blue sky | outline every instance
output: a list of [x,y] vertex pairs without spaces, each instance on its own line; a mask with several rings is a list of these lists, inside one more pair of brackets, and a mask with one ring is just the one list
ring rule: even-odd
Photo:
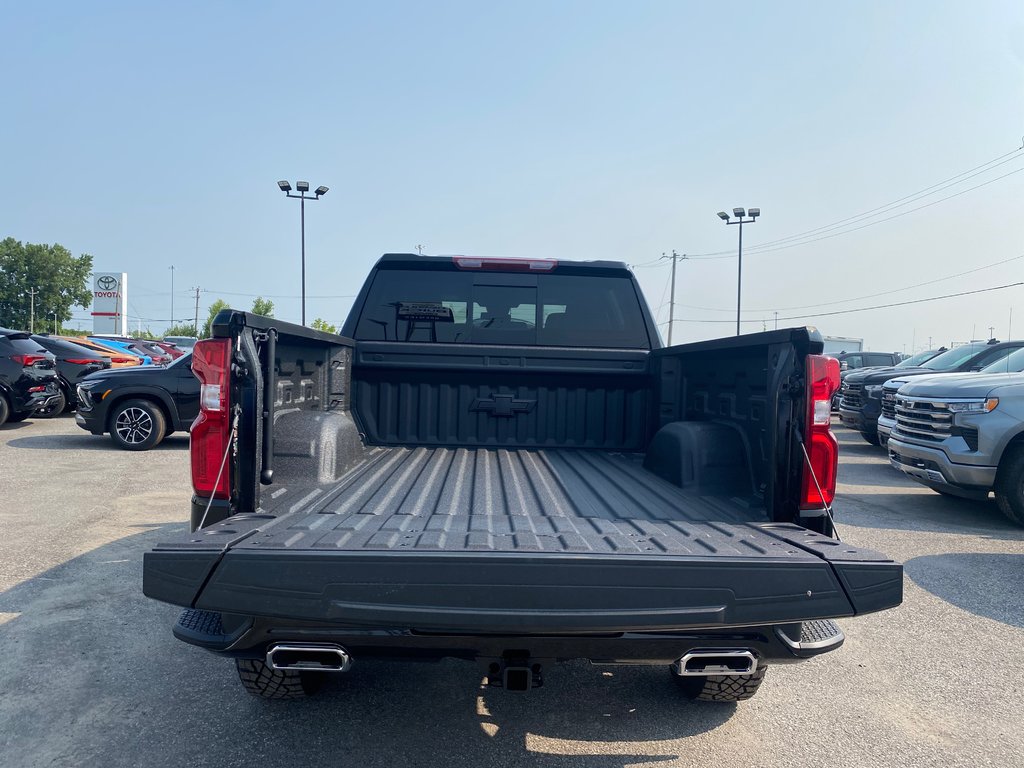
[[[94,255],[96,269],[129,272],[131,312],[159,331],[170,317],[169,265],[175,265],[175,317],[191,315],[190,286],[202,286],[201,311],[218,296],[245,307],[256,293],[274,297],[279,318],[299,319],[298,206],[276,190],[277,179],[304,179],[332,190],[307,212],[307,315],[338,323],[378,254],[425,246],[425,252],[652,261],[663,252],[706,253],[735,248],[737,228],[721,225],[715,211],[760,205],[763,218],[744,232],[747,245],[783,238],[875,208],[1019,148],[1024,137],[1024,6],[1018,2],[861,4],[553,3],[266,3],[82,4],[6,4],[1,12],[0,83],[6,115],[0,123],[0,236],[61,244]],[[757,321],[813,311],[785,308],[833,302],[817,312],[996,286],[1024,279],[1024,260],[880,298],[843,302],[1024,255],[1023,172],[945,202],[844,236],[744,257],[744,318]],[[864,337],[873,349],[900,349],[985,335],[990,324],[1005,338],[1010,307],[1018,307],[1017,337],[1024,336],[1024,287],[927,304],[787,322],[815,324],[828,334]],[[677,341],[729,334],[735,305],[735,259],[685,261],[679,268]],[[666,320],[667,267],[636,270],[660,321]],[[1023,150],[1001,166],[945,193],[1024,167]]]

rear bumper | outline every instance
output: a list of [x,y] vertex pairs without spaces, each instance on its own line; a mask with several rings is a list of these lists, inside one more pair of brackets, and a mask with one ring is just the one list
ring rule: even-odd
[[671,633],[619,633],[611,635],[474,635],[448,633],[424,633],[401,629],[357,630],[324,624],[284,622],[263,618],[230,616],[193,610],[184,612],[174,627],[174,634],[178,639],[222,655],[237,658],[264,658],[268,647],[282,643],[323,644],[341,645],[355,658],[426,660],[453,658],[472,660],[500,659],[512,650],[532,661],[586,659],[596,664],[668,665],[694,649],[742,647],[750,650],[764,663],[794,662],[834,650],[842,645],[844,637],[838,629],[824,642],[807,642],[806,625],[794,624]]
[[889,457],[891,465],[909,476],[928,485],[946,485],[973,490],[988,491],[994,486],[997,468],[993,466],[967,465],[952,462],[941,448],[932,448],[905,441],[891,436],[888,441]]
[[[55,404],[60,396],[59,392],[48,391],[39,397],[32,400],[30,405],[31,411],[36,412],[48,408]],[[56,389],[56,385],[54,385],[54,389]]]
[[26,413],[31,414],[53,403],[59,393],[59,385],[55,371],[50,369],[37,369],[30,367],[22,369],[17,379],[13,380],[9,391],[11,410],[17,413]]

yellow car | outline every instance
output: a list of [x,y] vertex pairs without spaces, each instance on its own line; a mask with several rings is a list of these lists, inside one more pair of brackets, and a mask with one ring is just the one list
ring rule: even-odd
[[104,357],[110,359],[112,368],[132,367],[142,365],[143,361],[140,357],[127,352],[115,351],[91,341],[84,337],[55,336],[54,338],[62,339],[76,344],[89,349]]

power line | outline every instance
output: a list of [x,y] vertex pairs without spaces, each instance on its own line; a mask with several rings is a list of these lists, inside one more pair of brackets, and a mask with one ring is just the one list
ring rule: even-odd
[[[893,294],[957,278],[985,270],[994,267],[1024,259],[1024,254],[1016,256],[969,270],[911,285],[880,292],[844,299],[834,299],[829,301],[807,305],[788,306],[743,310],[747,312],[755,312],[760,313],[776,311],[786,311],[827,306],[831,306],[838,303],[844,303]],[[731,308],[707,307],[679,304],[690,309],[719,312],[734,312]]]
[[[1024,281],[997,286],[925,298],[865,307],[777,318],[780,320],[795,320],[819,317],[824,317],[917,304],[958,297],[995,291],[1024,285]],[[693,320],[689,322],[708,323],[733,323],[733,320],[725,320],[709,319],[707,320]],[[761,318],[741,321],[748,323],[756,323],[763,322]]]
[[846,224],[869,218],[905,205],[961,183],[1014,160],[1016,154],[1023,149],[1018,148],[987,162],[916,192],[860,214],[848,217],[828,225],[824,225],[804,232],[753,246],[750,249],[757,248],[778,244],[841,227]]
[[852,233],[868,227],[883,223],[916,212],[975,190],[1023,171],[1024,166],[990,180],[942,198],[879,220],[869,222],[852,228],[810,239],[785,245],[757,250],[756,253],[766,253],[800,246]]
[[[254,294],[226,291],[222,291],[214,289],[201,289],[205,293],[212,293],[220,295],[233,296],[238,296],[252,298],[301,298],[301,295],[273,295],[261,293],[259,294]],[[310,295],[306,294],[306,299],[325,299],[348,298],[354,298],[356,294],[338,295]]]
[[648,267],[663,264],[664,254],[663,256],[648,262],[645,262],[637,264],[631,264],[629,265],[632,269]]
[[[867,218],[871,218],[929,196],[987,172],[1012,160],[1019,153],[1024,150],[1022,146],[979,165],[886,204],[852,216],[796,234],[750,246],[748,250],[752,252],[766,252],[806,244],[830,237],[848,233],[917,211],[987,185],[1019,172],[1024,168],[1018,169],[1003,175],[919,207],[857,227],[848,228],[848,225]],[[693,255],[689,258],[706,259],[732,258],[733,251],[718,251]],[[835,229],[843,231],[820,237],[810,237]]]

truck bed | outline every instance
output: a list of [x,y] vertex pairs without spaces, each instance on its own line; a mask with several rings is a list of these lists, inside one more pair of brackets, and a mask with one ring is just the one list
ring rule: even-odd
[[277,486],[257,513],[236,515],[178,540],[161,544],[146,555],[145,592],[152,597],[202,610],[344,626],[486,633],[617,632],[782,623],[851,615],[890,605],[901,588],[900,567],[877,553],[849,546],[791,524],[768,522],[761,509],[735,497],[699,496],[668,483],[643,468],[639,456],[580,450],[509,450],[390,447],[370,449],[366,459],[332,486]]
[[538,552],[610,554],[634,553],[680,555],[717,553],[750,554],[758,551],[758,544],[721,526],[767,521],[763,508],[746,498],[719,496],[699,496],[669,483],[643,468],[640,455],[578,450],[547,450],[415,448],[377,448],[333,487],[285,486],[265,495],[263,510],[275,515],[295,510],[286,520],[252,542],[255,547],[294,550],[376,550]]

